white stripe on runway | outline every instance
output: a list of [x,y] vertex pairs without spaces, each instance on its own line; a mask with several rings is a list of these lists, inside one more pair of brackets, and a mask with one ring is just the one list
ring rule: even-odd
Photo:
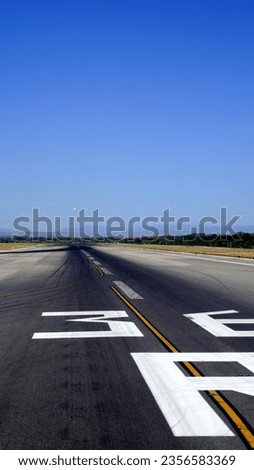
[[133,322],[112,322],[110,326],[112,326],[112,330],[102,331],[86,331],[52,332],[48,332],[34,333],[32,339],[79,339],[94,338],[117,337],[143,337],[143,335]]
[[141,296],[136,292],[124,283],[125,282],[119,281],[113,281],[115,285],[131,299],[143,299],[143,297]]
[[89,317],[94,316],[107,316],[107,318],[128,317],[127,313],[123,310],[98,310],[94,311],[70,311],[50,312],[44,312],[43,311],[42,316],[87,316]]
[[105,274],[107,275],[111,275],[114,274],[107,269],[108,268],[103,267],[100,266],[101,271]]

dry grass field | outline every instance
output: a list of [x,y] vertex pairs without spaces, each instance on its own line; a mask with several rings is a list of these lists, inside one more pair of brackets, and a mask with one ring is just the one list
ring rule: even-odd
[[0,251],[5,250],[11,250],[23,248],[30,248],[31,246],[29,243],[29,247],[27,243],[0,243]]
[[29,243],[29,244],[24,242],[18,243],[6,243],[2,242],[4,243],[0,243],[0,251],[9,251],[19,249],[28,249],[41,246],[45,246],[46,245],[40,244],[33,244]]

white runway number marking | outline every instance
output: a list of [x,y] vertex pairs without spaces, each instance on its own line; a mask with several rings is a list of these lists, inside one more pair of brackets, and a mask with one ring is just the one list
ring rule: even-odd
[[254,337],[254,326],[252,330],[234,330],[225,324],[254,324],[254,319],[241,319],[237,318],[231,319],[212,318],[211,315],[216,316],[235,313],[239,313],[238,311],[232,310],[228,310],[226,311],[205,312],[199,313],[185,314],[184,316],[188,318],[198,325],[206,330],[210,333],[217,337]]
[[254,371],[254,353],[134,353],[131,354],[149,388],[164,416],[172,431],[175,436],[234,436],[234,434],[205,400],[199,392],[211,390],[230,390],[244,394],[254,396],[254,377],[189,377],[184,375],[175,363],[188,361],[193,362],[238,362],[253,373]]
[[87,323],[100,324],[104,324],[107,328],[104,330],[88,330],[85,328],[80,331],[37,332],[36,331],[31,339],[61,339],[84,338],[94,338],[117,337],[143,337],[143,335],[134,323],[129,321],[116,321],[117,318],[128,318],[128,314],[124,311],[109,311],[87,311],[79,312],[81,311],[63,312],[45,312],[41,315],[44,317],[82,317],[80,318],[70,319],[64,320],[68,322],[76,322],[84,324],[84,328]]

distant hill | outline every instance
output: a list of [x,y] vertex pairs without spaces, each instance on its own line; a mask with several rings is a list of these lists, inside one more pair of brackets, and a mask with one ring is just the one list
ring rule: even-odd
[[[164,226],[159,222],[154,224],[150,222],[151,230],[148,230],[148,225],[145,230],[139,222],[131,229],[134,237],[147,236],[152,236],[152,227],[157,230],[157,235],[159,231],[159,236],[167,235],[178,236],[192,234],[194,229],[196,233],[202,233],[202,230],[197,226],[192,226],[189,224],[183,224],[181,228],[174,224],[170,224],[170,233],[164,233]],[[132,236],[128,231],[128,227],[126,225],[126,230],[120,231],[113,230],[111,233],[107,232],[106,228],[102,223],[99,227],[99,233],[101,237],[109,236],[117,238],[120,235],[125,237]],[[217,234],[221,234],[221,226],[207,223],[205,224],[203,233],[208,235]],[[0,238],[10,238],[14,236],[21,236],[25,234],[6,228],[0,228]],[[232,227],[237,234],[238,232],[254,234],[254,225],[237,225]],[[56,236],[55,232],[47,234],[44,230],[30,235],[35,238],[42,237],[50,239]],[[64,237],[73,236],[73,233],[69,233],[68,227],[61,230],[61,236]],[[93,237],[94,236],[92,227],[88,227],[86,231],[88,237]],[[78,225],[75,229],[75,236],[78,237],[80,236]]]
[[14,231],[13,233],[13,231],[9,229],[3,229],[5,228],[1,229],[0,230],[0,237],[9,237],[13,236]]

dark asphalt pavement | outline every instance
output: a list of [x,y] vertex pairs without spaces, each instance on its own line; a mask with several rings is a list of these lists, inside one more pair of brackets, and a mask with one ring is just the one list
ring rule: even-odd
[[254,425],[254,261],[197,256],[151,251],[136,248],[103,246],[80,249],[40,249],[0,254],[0,449],[244,449],[254,447],[253,429]]

